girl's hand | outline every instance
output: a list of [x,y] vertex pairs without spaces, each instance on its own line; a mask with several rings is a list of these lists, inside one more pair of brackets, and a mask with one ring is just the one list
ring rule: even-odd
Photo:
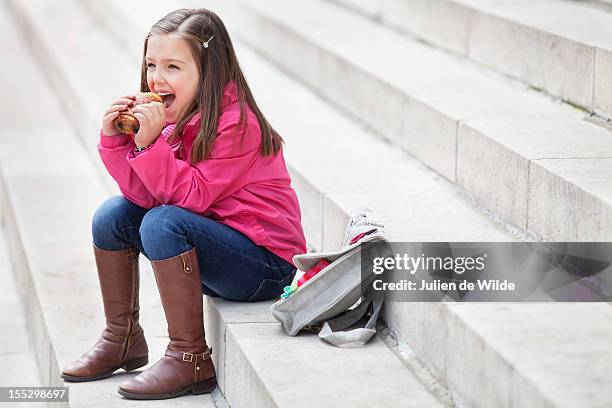
[[140,124],[139,130],[135,136],[134,141],[137,147],[142,147],[150,145],[158,138],[163,128],[165,121],[165,114],[164,105],[159,102],[152,102],[144,104],[138,105],[133,109],[133,114],[138,120]]
[[110,106],[105,112],[102,121],[102,131],[105,136],[115,136],[119,134],[113,123],[116,118],[118,117],[120,112],[128,110],[128,107],[133,106],[135,96],[131,95],[121,97]]

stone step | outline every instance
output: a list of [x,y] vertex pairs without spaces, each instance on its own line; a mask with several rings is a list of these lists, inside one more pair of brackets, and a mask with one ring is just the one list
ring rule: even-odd
[[[259,103],[270,120],[285,138],[288,162],[304,213],[304,223],[310,236],[318,240],[317,249],[338,247],[349,214],[356,206],[367,205],[382,213],[388,223],[390,235],[396,240],[504,241],[512,238],[493,225],[448,183],[385,143],[377,140],[359,125],[336,112],[308,91],[245,48],[238,46],[238,54]],[[514,406],[527,405],[569,406],[577,401],[582,405],[603,406],[611,402],[597,390],[609,383],[610,358],[603,339],[610,336],[611,328],[601,323],[610,321],[610,308],[604,305],[570,305],[574,315],[556,305],[513,305],[388,304],[384,317],[416,355],[456,392],[456,400],[464,400],[468,406]],[[286,381],[289,372],[305,373],[298,378],[310,384],[324,383],[311,363],[296,359],[290,371],[260,353],[262,335],[271,350],[287,350],[269,339],[266,330],[281,330],[264,312],[269,305],[264,302],[258,307],[207,299],[207,338],[216,350],[227,347],[215,356],[220,375],[220,385],[232,406],[241,406],[245,401],[257,401],[267,406],[278,406],[292,386],[298,391],[292,401],[316,398],[317,403],[333,396],[313,393],[309,387],[298,388],[295,381]],[[181,3],[125,2],[108,2],[114,9],[99,17],[122,39],[135,32],[142,37],[153,21]],[[61,27],[43,11],[42,3],[28,16],[35,21],[39,40],[48,37],[46,45],[52,48]],[[279,341],[302,341],[296,349],[309,349],[315,337],[306,335],[290,338],[279,334]],[[580,342],[586,332],[595,333],[587,351]],[[317,361],[328,361],[324,343],[317,342],[322,349],[316,354]],[[341,389],[354,392],[356,383],[353,379]],[[91,61],[84,55],[80,66],[85,70]],[[364,375],[379,375],[367,364]],[[594,370],[572,372],[590,363]],[[114,26],[116,16],[122,16],[124,25]],[[376,377],[375,384],[395,384]],[[578,328],[568,335],[564,324]],[[385,360],[395,373],[393,360]],[[62,53],[48,52],[60,60]],[[332,349],[335,357],[344,350]],[[562,343],[563,354],[554,346]],[[574,381],[574,387],[567,387],[567,381]],[[243,400],[241,390],[249,390]],[[124,44],[139,42],[127,39]],[[369,393],[382,391],[376,387]]]
[[[37,365],[27,331],[27,320],[18,295],[17,285],[15,281],[5,234],[3,227],[0,231],[0,277],[0,290],[2,294],[0,298],[0,323],[2,330],[0,337],[0,379],[0,387],[27,387],[40,386],[41,382]],[[3,408],[11,405],[17,407],[24,405],[16,402],[14,404],[2,403]]]
[[[414,1],[392,0],[332,0],[382,24],[458,54],[503,74],[517,79],[545,92],[608,118],[612,117],[612,89],[609,78],[612,73],[612,10],[609,6],[587,1],[531,0],[492,1],[488,0],[418,0]],[[612,4],[611,0],[602,0],[607,3]]]
[[320,1],[276,0],[254,3],[241,0],[192,4],[212,4],[223,14],[234,35],[288,74],[306,84],[318,94],[406,151],[440,174],[457,184],[497,217],[540,239],[549,241],[606,240],[612,237],[611,208],[612,188],[607,181],[612,175],[612,141],[610,131],[586,120],[584,113],[445,53],[410,39],[394,31],[332,4]]
[[[65,95],[50,88],[39,65],[30,53],[28,46],[18,31],[6,2],[2,1],[0,17],[0,52],[8,57],[0,68],[0,87],[12,100],[0,110],[0,199],[9,249],[14,266],[19,296],[22,300],[30,337],[40,376],[40,386],[64,386],[59,370],[91,347],[102,331],[104,322],[90,235],[91,218],[96,208],[109,194],[75,133],[72,121],[67,117],[60,101]],[[141,284],[141,318],[149,341],[151,365],[163,355],[167,341],[165,321],[152,271],[143,261]],[[80,407],[136,407],[138,402],[124,399],[117,392],[118,384],[131,374],[120,373],[111,378],[88,383],[66,383],[70,388],[70,402],[61,406]],[[190,407],[214,407],[213,395],[195,396],[190,395],[176,400],[173,406]],[[75,5],[69,8],[51,8],[52,15],[70,18],[69,13],[79,8]],[[72,38],[73,31],[62,31],[63,40]],[[168,405],[163,400],[147,404],[159,407]]]
[[[607,305],[555,305],[509,304],[485,305],[420,304],[386,304],[385,318],[400,340],[400,350],[406,355],[419,357],[455,394],[455,401],[466,406],[575,406],[579,403],[588,406],[604,406],[610,403],[597,384],[610,384],[610,356],[604,339],[590,344],[595,352],[578,345],[584,334],[592,330],[601,331],[596,337],[602,339],[611,334],[610,309]],[[304,213],[304,225],[318,248],[332,249],[339,246],[349,213],[356,207],[365,204],[381,212],[387,221],[389,234],[396,240],[509,240],[488,223],[476,216],[454,188],[408,159],[399,157],[397,150],[377,140],[357,124],[339,114],[250,51],[237,44],[241,64],[262,109],[286,140],[287,158]],[[125,33],[124,43],[136,44],[132,52],[138,56],[140,52],[138,41],[130,39],[125,27],[130,27],[134,35],[145,34],[150,24],[178,3],[148,3],[146,9],[141,3],[111,0],[112,10],[100,6],[98,11],[115,33]],[[213,7],[229,25],[233,36],[242,21],[226,18],[224,6],[218,2],[199,3]],[[221,345],[231,327],[212,324],[215,342]],[[233,364],[225,362],[225,378],[231,378]],[[595,370],[586,372],[580,368],[592,363]],[[579,385],[567,388],[567,381],[580,381]],[[121,22],[118,16],[139,16]],[[231,404],[231,387],[228,383],[226,394]],[[219,318],[209,314],[207,319],[215,321]],[[219,302],[218,309],[231,304]],[[257,357],[246,354],[247,358],[257,361]],[[566,327],[577,327],[569,334]],[[594,357],[603,352],[606,356]]]
[[269,308],[272,302],[243,303],[226,301],[222,299],[206,297],[206,325],[213,349],[217,347],[216,367],[224,368],[218,382],[228,402],[232,408],[251,407],[328,407],[332,408],[345,406],[360,407],[440,407],[444,406],[433,398],[379,337],[375,336],[365,347],[353,349],[338,349],[322,341],[315,335],[302,333],[295,337],[287,336],[278,322],[270,315]]
[[[338,406],[340,401],[352,401],[355,406],[369,406],[379,402],[386,406],[397,406],[403,401],[410,401],[406,406],[421,407],[438,407],[442,406],[420,383],[381,340],[375,340],[368,349],[346,351],[340,354],[313,336],[290,338],[281,334],[279,324],[273,321],[269,309],[270,302],[243,305],[231,303],[224,308],[207,301],[207,337],[213,349],[222,388],[232,396],[231,406],[311,406],[314,401],[323,407]],[[81,231],[77,244],[83,250],[78,253],[68,253],[68,245],[56,244],[56,264],[45,268],[49,274],[66,281],[61,288],[57,283],[40,289],[41,314],[48,322],[49,342],[58,352],[58,367],[75,357],[75,350],[83,349],[92,342],[102,325],[102,315],[95,271],[90,252],[90,241]],[[62,0],[50,6],[43,1],[11,3],[29,31],[29,37],[47,49],[45,54],[53,57],[47,61],[47,68],[65,76],[59,83],[76,86],[70,89],[56,89],[59,99],[71,93],[77,99],[73,102],[87,113],[92,98],[106,83],[91,80],[90,86],[79,88],[77,84],[91,64],[99,63],[98,59],[89,59],[101,46],[116,53],[112,63],[118,63],[122,57],[117,47],[107,42],[90,42],[92,54],[81,53],[80,72],[66,71],[57,62],[66,57],[64,45],[55,42],[64,36],[94,39],[79,29],[100,30],[74,1]],[[61,150],[65,144],[77,145],[70,132],[63,132],[55,137],[55,148],[44,153],[58,158],[65,167],[83,169],[79,176],[85,179],[89,169],[91,185],[82,198],[67,193],[57,204],[75,212],[75,206],[92,211],[103,198],[102,182],[95,183],[92,165],[68,160]],[[160,356],[166,342],[165,325],[150,270],[143,261],[143,275],[141,289],[141,314],[148,339],[153,336],[152,356]],[[73,406],[99,406],[132,406],[137,403],[117,398],[114,391],[124,375],[117,375],[108,380],[70,385]],[[212,406],[210,396],[182,397],[171,402],[173,406],[194,406],[202,403]],[[2,157],[2,165],[11,170],[6,179],[8,186],[16,183],[12,176],[18,166]],[[358,377],[368,383],[386,382],[387,386],[369,390],[354,380]],[[70,220],[73,227],[90,225],[87,213]],[[30,237],[36,232],[16,226],[11,230],[14,236]],[[25,216],[18,207],[12,207],[13,194],[6,194],[8,205],[15,211],[15,220]],[[43,214],[59,223],[66,221],[51,208]],[[70,295],[63,302],[52,295],[68,288]],[[292,382],[287,383],[286,367],[291,363],[293,370]],[[21,97],[25,98],[35,90],[38,94],[44,91],[33,86],[32,90],[24,89]],[[70,156],[87,162],[85,154],[72,151]],[[71,349],[63,349],[66,334],[70,333]],[[213,340],[221,333],[230,340],[220,343]],[[73,181],[66,177],[55,180],[56,185]],[[317,364],[300,358],[306,352]],[[78,330],[71,329],[85,312]],[[229,374],[224,370],[226,353],[228,357]],[[40,166],[58,165],[49,159]],[[211,316],[215,317],[221,326],[210,323]],[[38,258],[26,250],[28,260]],[[52,313],[60,305],[64,314]],[[67,228],[66,235],[73,233],[75,228]],[[317,390],[316,397],[311,395],[312,389]],[[112,82],[113,78],[110,74],[105,78]],[[56,113],[58,124],[62,114]],[[231,311],[239,312],[232,318]],[[53,336],[60,331],[65,335]],[[159,400],[156,404],[169,404]],[[78,262],[78,267],[68,267]],[[96,195],[91,192],[97,186]],[[276,356],[272,362],[269,355]]]

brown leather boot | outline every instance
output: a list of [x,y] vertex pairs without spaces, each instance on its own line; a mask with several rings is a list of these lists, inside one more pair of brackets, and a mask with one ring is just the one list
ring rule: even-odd
[[190,392],[194,394],[208,393],[216,387],[216,373],[211,357],[212,350],[206,345],[203,318],[203,297],[200,279],[199,265],[196,250],[193,249],[171,258],[151,262],[157,283],[168,326],[170,341],[164,357],[151,367],[120,385],[118,392],[125,397],[133,399],[161,399],[172,398]]
[[130,371],[148,364],[148,348],[143,331],[139,323],[139,270],[138,259],[139,251],[135,248],[118,251],[109,251],[98,248],[94,244],[94,252],[102,295],[106,322],[106,327],[101,336],[94,346],[77,360],[64,368],[61,376],[67,381],[76,382],[93,381],[111,376],[119,368]]

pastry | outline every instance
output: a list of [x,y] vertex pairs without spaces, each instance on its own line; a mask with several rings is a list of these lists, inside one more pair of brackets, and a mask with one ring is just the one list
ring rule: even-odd
[[119,116],[115,119],[114,124],[115,128],[122,134],[134,134],[138,132],[139,128],[139,123],[135,116],[131,113],[134,106],[151,102],[158,102],[163,103],[163,98],[158,94],[151,92],[144,93],[140,92],[136,94],[136,98],[132,107],[128,107],[127,111],[120,112]]

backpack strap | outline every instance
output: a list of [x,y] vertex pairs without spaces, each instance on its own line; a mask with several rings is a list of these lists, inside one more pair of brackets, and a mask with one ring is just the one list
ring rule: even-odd
[[342,313],[331,319],[324,322],[323,326],[318,335],[320,338],[338,347],[347,348],[355,348],[364,346],[373,336],[376,332],[376,325],[381,307],[383,302],[382,296],[378,296],[378,299],[372,300],[372,286],[369,286],[359,304],[354,308]]

